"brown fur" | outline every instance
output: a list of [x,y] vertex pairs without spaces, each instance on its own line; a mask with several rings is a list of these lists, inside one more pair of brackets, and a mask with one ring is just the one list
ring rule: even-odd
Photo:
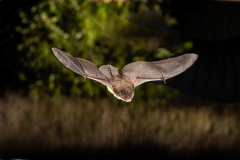
[[[132,98],[133,95],[135,90],[134,87],[133,83],[128,79],[122,75],[118,74],[120,75],[114,76],[110,79],[111,85],[112,83],[113,92],[117,95],[123,99],[127,99]],[[123,91],[127,94],[126,95],[122,95],[121,92],[121,90],[125,90]]]

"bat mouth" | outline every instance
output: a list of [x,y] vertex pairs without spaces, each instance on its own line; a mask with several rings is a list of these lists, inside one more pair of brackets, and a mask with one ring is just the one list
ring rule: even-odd
[[133,99],[129,98],[125,100],[127,102],[131,102],[132,100]]

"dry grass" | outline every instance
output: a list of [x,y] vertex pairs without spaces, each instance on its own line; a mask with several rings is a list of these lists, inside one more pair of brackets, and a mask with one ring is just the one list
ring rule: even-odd
[[233,104],[226,105],[226,107],[217,112],[214,107],[209,106],[195,107],[176,107],[172,106],[167,109],[159,108],[149,110],[142,107],[139,108],[135,107],[122,106],[114,105],[106,99],[100,100],[96,100],[76,98],[54,98],[50,101],[43,100],[39,101],[33,101],[15,94],[7,94],[4,99],[0,99],[0,129],[1,133],[0,140],[0,149],[2,156],[6,153],[22,153],[21,148],[25,151],[29,150],[34,151],[35,149],[45,151],[57,150],[62,147],[69,150],[73,149],[79,152],[83,152],[87,149],[93,152],[101,152],[105,149],[116,149],[123,146],[132,148],[152,144],[155,146],[167,148],[170,152],[175,151],[187,151],[187,153],[192,153],[201,150],[206,150],[214,146],[219,150],[238,150],[240,141],[240,129],[239,112],[231,107]]

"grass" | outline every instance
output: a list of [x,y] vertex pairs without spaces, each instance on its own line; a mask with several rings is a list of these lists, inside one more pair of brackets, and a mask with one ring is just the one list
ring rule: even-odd
[[2,156],[29,154],[29,150],[34,155],[41,155],[45,152],[47,155],[56,154],[62,154],[61,150],[69,151],[73,150],[79,153],[99,154],[118,150],[128,148],[133,150],[139,147],[148,148],[153,147],[156,151],[163,152],[166,148],[169,154],[176,152],[181,153],[184,151],[188,156],[202,151],[208,151],[213,147],[218,151],[225,151],[238,150],[240,141],[239,114],[238,108],[239,104],[221,104],[222,107],[203,105],[199,107],[191,106],[170,106],[166,109],[161,107],[149,110],[145,107],[128,107],[128,103],[124,106],[119,106],[106,99],[88,99],[60,97],[54,97],[50,100],[41,100],[35,101],[17,94],[9,93],[0,101],[0,129],[1,133],[0,140],[0,152]]

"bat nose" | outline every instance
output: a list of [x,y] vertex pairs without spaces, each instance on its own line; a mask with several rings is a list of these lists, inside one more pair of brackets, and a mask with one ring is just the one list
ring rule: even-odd
[[131,102],[132,98],[132,96],[125,96],[125,98],[127,102]]
[[133,97],[131,96],[127,96],[126,94],[125,98],[127,99],[131,99]]

